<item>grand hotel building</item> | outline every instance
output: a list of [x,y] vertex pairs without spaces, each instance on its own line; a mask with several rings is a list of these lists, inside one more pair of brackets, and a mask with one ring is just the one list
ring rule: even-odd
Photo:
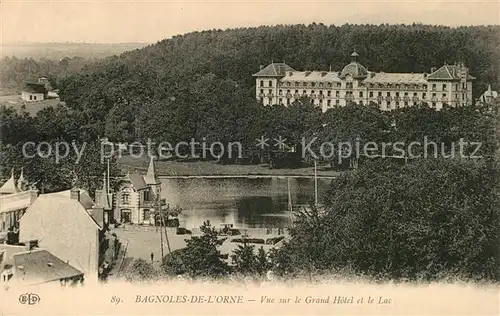
[[253,75],[256,80],[256,96],[264,105],[279,104],[287,105],[304,96],[310,97],[314,104],[321,107],[323,112],[334,106],[344,106],[350,102],[355,102],[359,104],[368,104],[372,102],[378,104],[382,110],[392,110],[397,108],[410,106],[425,102],[435,109],[441,109],[445,103],[451,106],[462,106],[472,104],[472,83],[475,78],[469,74],[468,68],[462,63],[451,65],[446,64],[438,69],[432,68],[430,73],[395,73],[373,72],[369,71],[357,61],[358,55],[355,51],[351,56],[351,63],[345,66],[341,72],[331,71],[297,71],[284,63],[272,63]]

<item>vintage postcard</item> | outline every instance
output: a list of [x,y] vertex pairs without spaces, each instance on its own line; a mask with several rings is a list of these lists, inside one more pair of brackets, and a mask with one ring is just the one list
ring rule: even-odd
[[500,5],[498,1],[264,1],[6,0],[0,2],[0,315],[500,315]]

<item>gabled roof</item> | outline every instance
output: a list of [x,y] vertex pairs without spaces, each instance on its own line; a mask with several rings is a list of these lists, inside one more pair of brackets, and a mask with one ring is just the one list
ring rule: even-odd
[[[67,191],[48,194],[41,194],[28,208],[25,213],[20,219],[20,240],[30,240],[43,238],[43,233],[57,233],[57,231],[51,231],[51,227],[58,224],[61,219],[63,221],[62,214],[72,219],[73,222],[64,224],[75,230],[77,226],[84,227],[92,227],[99,230],[102,228],[86,209],[83,204],[62,194]],[[43,221],[44,227],[39,228],[36,232],[34,231],[29,234],[23,229],[23,225],[30,220],[32,224],[39,221]],[[63,230],[63,227],[58,228]]]
[[[79,189],[80,193],[80,202],[82,206],[86,209],[91,209],[95,204],[94,202],[87,191],[82,189]],[[52,193],[44,194],[45,196],[56,195],[63,196],[69,199],[71,199],[71,190],[64,190],[66,191],[61,191]]]
[[148,188],[148,186],[144,180],[143,176],[137,173],[132,173],[134,174],[128,174],[125,178],[124,180],[129,181],[130,181],[133,186],[136,190],[140,190],[143,189]]
[[11,177],[4,183],[0,189],[0,194],[12,194],[17,193],[22,191],[17,187],[16,182],[14,176],[14,170],[12,169],[11,173]]
[[149,185],[159,184],[160,182],[158,181],[157,174],[154,162],[154,157],[151,157],[150,162],[146,176],[144,178],[145,183]]
[[45,94],[47,91],[44,84],[32,83],[26,83],[25,87],[24,87],[23,91],[31,93],[40,93]]
[[66,263],[46,250],[40,249],[30,251],[16,254],[13,257],[13,265],[16,272],[15,274],[18,281],[31,285],[44,283],[74,277],[83,276],[83,272]]
[[253,76],[260,77],[280,77],[284,76],[286,72],[291,71],[295,71],[293,68],[288,65],[284,63],[271,63],[271,64],[265,67],[258,72],[253,75]]
[[[444,65],[426,77],[427,80],[457,80],[461,79],[460,75],[460,71],[464,71],[467,69],[464,67],[459,66],[461,65]],[[467,70],[467,80],[472,80],[476,79],[476,78],[470,75]]]

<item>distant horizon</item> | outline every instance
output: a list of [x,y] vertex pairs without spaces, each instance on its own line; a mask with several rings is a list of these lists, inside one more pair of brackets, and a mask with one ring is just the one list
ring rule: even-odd
[[[432,24],[419,22],[403,23],[359,23],[327,24],[320,22],[312,22],[308,23],[282,24],[269,25],[249,26],[230,27],[220,30],[227,31],[247,28],[272,27],[302,25],[308,26],[314,24],[322,24],[328,27],[333,26],[340,27],[346,25],[358,26],[362,25],[383,26],[381,25],[398,26],[411,26],[415,25],[428,26],[444,27],[453,29],[460,28],[484,26],[485,27],[500,27],[500,24],[496,24],[458,25],[454,25]],[[155,41],[149,42],[134,41],[128,42],[107,42],[77,41],[76,40],[70,41],[6,41],[1,43],[0,46],[4,45],[8,45],[31,44],[29,45],[38,44],[86,44],[109,45],[130,45],[135,44],[148,45],[155,44],[160,41],[170,39],[177,36],[183,36],[192,33],[212,31],[214,28],[209,29],[191,31],[184,33],[161,38]]]
[[88,0],[84,2],[77,0],[38,2],[28,0],[2,1],[0,12],[1,16],[2,40],[5,46],[9,43],[25,44],[30,43],[71,43],[112,44],[143,43],[152,44],[162,40],[185,34],[216,29],[224,30],[265,26],[290,25],[308,25],[313,23],[340,26],[347,24],[356,25],[407,25],[418,24],[450,27],[450,28],[487,25],[492,26],[499,25],[499,2],[490,0],[459,2],[452,2],[448,0],[427,0],[423,3],[407,0],[390,0],[378,1],[358,0],[350,1],[340,0],[303,2],[287,2],[280,0],[246,0],[197,2],[193,0],[177,1],[158,0],[153,2],[149,0],[138,0],[125,2]]

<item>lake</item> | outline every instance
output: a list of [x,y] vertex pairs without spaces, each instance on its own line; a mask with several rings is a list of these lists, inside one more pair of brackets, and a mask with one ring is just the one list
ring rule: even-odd
[[[230,223],[239,228],[261,228],[286,227],[289,221],[288,202],[288,179],[283,177],[268,177],[256,178],[252,177],[222,178],[159,178],[162,183],[162,197],[172,206],[178,205],[183,209],[179,218],[181,225],[189,229],[201,226],[204,221],[208,220],[217,227],[222,223]],[[295,209],[305,205],[314,200],[314,178],[298,178],[290,177],[290,192],[293,208]],[[330,183],[331,179],[318,178],[318,194],[320,203],[322,194],[326,191]]]

